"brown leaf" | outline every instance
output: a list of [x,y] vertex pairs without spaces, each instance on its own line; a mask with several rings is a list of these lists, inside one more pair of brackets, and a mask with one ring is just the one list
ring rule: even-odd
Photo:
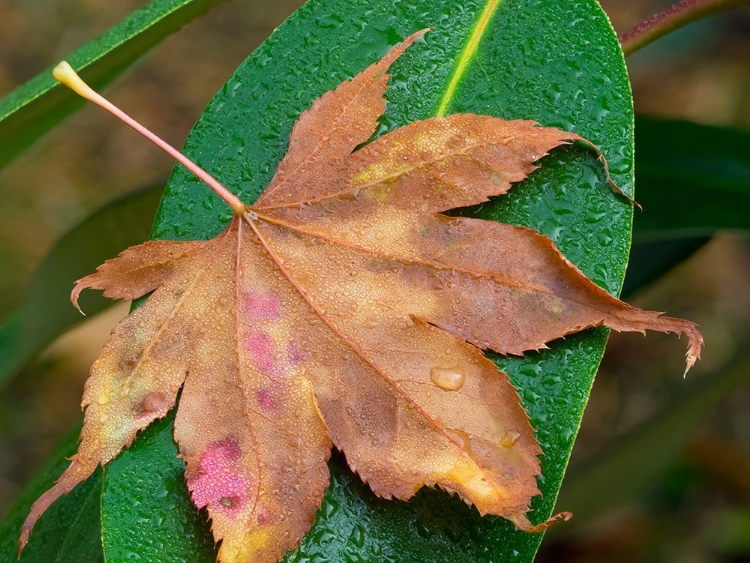
[[327,461],[332,443],[344,452],[350,465],[379,497],[409,499],[424,485],[455,492],[482,513],[504,516],[525,531],[538,531],[567,514],[535,526],[527,518],[530,499],[536,495],[541,451],[515,389],[479,349],[515,354],[546,347],[546,342],[588,327],[604,325],[617,330],[683,332],[689,338],[688,369],[699,356],[702,340],[695,324],[630,307],[596,286],[558,252],[549,239],[527,228],[441,215],[437,212],[480,202],[506,191],[536,168],[535,162],[558,145],[582,139],[575,134],[487,116],[455,115],[413,123],[386,135],[352,154],[352,150],[370,137],[384,108],[385,70],[422,31],[350,81],[316,101],[294,126],[288,153],[259,203],[238,214],[223,233],[209,242],[149,242],[126,251],[77,283],[72,300],[85,288],[101,289],[109,297],[133,299],[153,291],[147,302],[119,324],[93,367],[84,395],[85,421],[78,452],[56,485],[36,502],[23,528],[22,546],[38,516],[54,501],[131,443],[138,431],[171,410],[182,387],[174,434],[185,462],[187,484],[197,508],[207,507],[222,561],[276,561],[308,531],[328,483]]

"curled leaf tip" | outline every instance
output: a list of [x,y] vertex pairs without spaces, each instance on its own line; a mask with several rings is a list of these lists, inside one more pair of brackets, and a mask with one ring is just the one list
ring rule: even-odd
[[615,183],[611,175],[608,161],[599,147],[592,142],[585,138],[577,135],[572,135],[572,138],[583,143],[596,152],[598,159],[602,162],[606,176],[606,180],[612,190],[627,200],[641,211],[643,211],[643,207],[632,197],[629,195]]
[[537,533],[545,531],[552,526],[560,523],[569,521],[573,516],[571,512],[561,512],[549,518],[548,520],[529,529],[523,530],[529,533]]
[[686,368],[682,377],[686,377],[688,372],[700,358],[701,352],[704,342],[703,338],[696,324],[690,322],[684,332],[688,338],[688,349],[686,353]]
[[23,550],[28,542],[29,537],[30,533],[30,529],[25,526],[23,526],[21,530],[21,535],[19,539],[18,544],[17,558],[20,560],[21,555]]
[[560,523],[569,521],[573,515],[571,512],[561,512],[552,516],[546,521],[536,525],[534,525],[523,515],[514,515],[508,518],[516,525],[518,529],[527,533],[539,533],[545,531],[552,526]]
[[81,291],[86,287],[82,285],[79,280],[72,291],[70,297],[70,301],[79,312],[84,316],[86,316],[82,310],[78,301]]
[[685,370],[683,374],[683,378],[686,378],[688,371],[695,365],[696,360],[700,358],[690,351],[686,355],[686,366]]

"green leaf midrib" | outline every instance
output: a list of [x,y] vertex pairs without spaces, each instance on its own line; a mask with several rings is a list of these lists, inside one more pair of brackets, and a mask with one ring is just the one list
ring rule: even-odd
[[444,94],[435,112],[435,116],[444,116],[447,112],[456,90],[460,84],[463,77],[468,67],[475,55],[478,47],[488,27],[490,22],[502,0],[487,0],[475,24],[468,34],[466,42],[457,60],[456,64],[447,84],[446,85]]

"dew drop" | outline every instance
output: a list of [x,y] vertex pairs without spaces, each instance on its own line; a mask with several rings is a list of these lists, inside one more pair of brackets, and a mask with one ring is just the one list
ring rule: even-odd
[[466,374],[460,369],[456,367],[431,367],[430,376],[433,383],[442,389],[449,391],[457,391],[464,385]]
[[509,448],[513,447],[520,439],[521,435],[517,432],[512,430],[508,430],[503,436],[500,440],[500,444],[502,447]]

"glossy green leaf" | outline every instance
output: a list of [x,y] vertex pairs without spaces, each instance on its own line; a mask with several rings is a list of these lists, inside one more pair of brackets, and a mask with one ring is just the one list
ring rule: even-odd
[[634,236],[641,240],[660,235],[667,231],[694,234],[710,234],[721,229],[750,230],[750,149],[750,132],[677,121],[664,121],[639,117],[636,121],[637,150],[636,169],[639,201],[645,210],[636,214],[634,222]]
[[[67,60],[94,88],[100,88],[107,84],[159,42],[178,30],[189,21],[201,15],[219,0],[152,0],[111,28],[98,38],[84,45],[68,56]],[[74,110],[82,106],[84,102],[69,90],[61,86],[52,78],[51,67],[0,100],[0,169],[4,166]]]
[[[48,510],[38,522],[35,534],[39,536],[38,540],[31,542],[23,552],[20,563],[104,563],[101,543],[100,506],[102,479],[102,473],[99,469],[92,477],[69,494],[63,497]],[[18,540],[21,526],[32,504],[50,485],[70,462],[66,459],[76,452],[78,429],[70,434],[50,460],[32,479],[0,524],[0,561],[9,563],[17,560]]]
[[[632,103],[622,55],[609,23],[595,0],[566,3],[549,0],[378,1],[312,0],[280,27],[239,69],[207,108],[187,141],[185,151],[249,203],[264,189],[285,150],[293,121],[318,96],[363,69],[412,32],[430,26],[434,30],[395,63],[388,93],[389,105],[379,133],[438,113],[469,112],[535,119],[545,125],[572,129],[597,143],[609,159],[616,181],[628,192],[632,184]],[[340,457],[332,460],[333,481],[310,534],[288,561],[532,561],[542,536],[517,532],[501,518],[485,517],[441,491],[423,490],[409,503],[378,500],[348,471]],[[567,256],[605,288],[616,293],[622,282],[630,239],[630,204],[614,195],[603,180],[602,166],[590,150],[576,146],[558,150],[513,194],[473,212],[496,219],[531,225],[552,237]],[[148,552],[143,561],[184,561],[184,550],[160,539],[181,536],[186,545],[203,544],[209,523],[189,528],[194,510],[187,501],[156,497],[143,491],[165,489],[164,476],[174,470],[176,446],[156,439],[164,427],[145,430],[139,445],[113,462],[105,475],[102,529],[105,553]],[[551,512],[606,338],[606,331],[594,330],[554,343],[549,350],[520,359],[497,359],[519,388],[545,453],[540,484],[544,495],[534,500],[532,520],[543,521]],[[221,201],[181,169],[175,171],[155,224],[154,237],[174,239],[208,238],[217,234],[232,214]],[[131,484],[145,464],[152,468],[154,482]],[[212,554],[200,551],[192,561],[211,562]]]
[[696,428],[716,406],[719,402],[740,385],[750,380],[750,358],[743,361],[729,362],[727,366],[703,377],[690,385],[686,390],[654,415],[614,442],[604,451],[600,452],[586,465],[571,473],[563,486],[557,503],[575,512],[577,521],[571,523],[567,530],[563,527],[549,532],[552,536],[565,535],[583,525],[595,522],[606,513],[631,500],[659,478]]
[[[216,551],[204,514],[199,514],[190,500],[184,477],[184,463],[174,453],[172,416],[149,427],[149,432],[136,441],[130,449],[122,453],[117,464],[110,464],[105,470],[107,477],[102,499],[102,525],[106,532],[103,536],[108,561],[182,561],[186,562],[215,561]],[[142,533],[143,526],[154,527],[159,533],[152,534],[145,542]],[[123,509],[125,499],[133,504]],[[162,558],[168,553],[168,559]]]
[[[162,190],[162,185],[155,185],[129,193],[108,203],[94,212],[60,238],[48,253],[34,274],[23,304],[0,326],[0,386],[57,337],[85,319],[70,303],[69,295],[75,281],[95,270],[97,266],[129,246],[140,243],[147,238]],[[81,309],[89,315],[95,314],[112,305],[112,301],[105,299],[99,294],[91,292],[81,300]]]

